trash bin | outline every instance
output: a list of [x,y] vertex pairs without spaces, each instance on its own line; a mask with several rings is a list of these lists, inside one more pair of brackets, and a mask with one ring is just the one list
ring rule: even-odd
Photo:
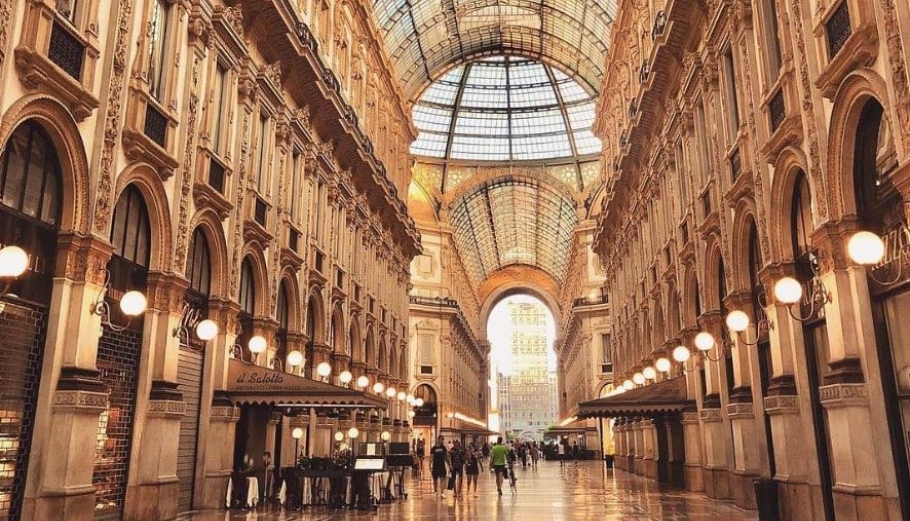
[[779,521],[778,512],[778,497],[777,482],[769,478],[761,478],[753,481],[758,512],[760,521]]

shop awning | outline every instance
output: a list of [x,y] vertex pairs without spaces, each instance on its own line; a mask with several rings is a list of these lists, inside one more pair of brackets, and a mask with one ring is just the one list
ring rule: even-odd
[[386,409],[388,400],[352,389],[345,388],[263,367],[246,363],[232,358],[229,363],[226,395],[235,404],[293,405],[298,406],[325,407],[337,406]]
[[556,426],[548,428],[545,432],[545,434],[563,436],[583,433],[587,431],[596,431],[596,427],[588,427],[586,420],[578,420],[563,426]]
[[685,378],[678,377],[631,390],[623,393],[580,403],[576,415],[580,418],[633,416],[641,416],[650,417],[672,412],[678,412],[695,407],[695,401],[688,399]]

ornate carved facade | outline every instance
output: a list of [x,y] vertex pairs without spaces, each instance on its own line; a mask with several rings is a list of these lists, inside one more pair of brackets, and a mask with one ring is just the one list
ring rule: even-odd
[[[907,221],[902,210],[889,221],[877,207],[903,208],[908,160],[907,30],[896,21],[909,19],[910,7],[901,2],[782,0],[771,2],[726,1],[672,2],[644,1],[623,3],[618,14],[595,126],[604,142],[607,192],[594,243],[604,265],[612,315],[613,360],[618,380],[630,378],[682,344],[692,359],[655,378],[685,378],[694,407],[681,413],[682,430],[666,436],[650,418],[627,418],[617,429],[617,459],[640,471],[637,461],[678,461],[684,437],[685,487],[750,508],[757,506],[752,479],[767,478],[778,490],[781,519],[906,519],[910,513],[905,486],[907,475],[906,416],[898,412],[902,402],[899,380],[907,359],[905,343],[895,336],[896,324],[908,316],[894,308],[903,286],[901,276],[882,275],[907,260],[894,252],[878,265],[866,268],[847,256],[847,242],[859,228],[883,234]],[[777,289],[786,275],[803,287],[801,303],[788,305]],[[745,311],[751,324],[742,335],[729,331],[724,318],[733,310]],[[694,346],[699,331],[713,334],[704,352]]]

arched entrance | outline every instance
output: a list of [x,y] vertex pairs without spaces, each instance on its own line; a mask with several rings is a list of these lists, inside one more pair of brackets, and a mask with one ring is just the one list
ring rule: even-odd
[[[181,418],[177,460],[177,476],[179,480],[178,501],[178,511],[184,511],[192,509],[196,469],[197,441],[206,343],[190,332],[194,324],[186,324],[186,334],[180,334],[177,373],[177,382],[186,406],[186,414]],[[201,227],[197,227],[192,236],[185,275],[190,283],[185,296],[186,316],[194,316],[200,321],[209,318],[209,301],[211,290],[211,257],[207,239]]]
[[415,440],[423,439],[429,446],[434,443],[439,421],[438,414],[438,399],[436,391],[430,385],[424,384],[420,384],[414,390],[412,394],[417,399],[424,400],[422,405],[413,407],[412,429]]
[[55,263],[57,238],[60,223],[62,186],[61,169],[56,150],[44,129],[36,122],[24,122],[12,133],[0,157],[0,184],[3,188],[0,200],[0,246],[15,245],[26,251],[30,259],[26,271],[13,282],[0,300],[0,365],[3,369],[3,377],[0,381],[0,413],[3,419],[3,428],[0,434],[0,453],[6,455],[0,464],[0,519],[18,519],[21,513],[33,431],[50,302]]
[[135,413],[137,387],[142,345],[144,320],[141,315],[133,319],[123,314],[118,303],[126,292],[135,290],[147,294],[147,276],[153,247],[148,209],[142,194],[135,185],[130,185],[122,192],[114,211],[110,237],[114,252],[107,266],[109,274],[109,287],[104,297],[110,309],[110,320],[104,323],[98,345],[96,364],[102,381],[109,388],[109,408],[100,415],[96,438],[93,483],[96,489],[95,504],[96,518],[100,516],[114,518],[122,515],[128,478],[133,428],[136,422]]

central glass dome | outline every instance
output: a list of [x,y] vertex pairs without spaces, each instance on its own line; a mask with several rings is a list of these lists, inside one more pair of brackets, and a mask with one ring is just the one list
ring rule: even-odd
[[574,79],[542,62],[511,56],[496,56],[463,64],[451,70],[428,87],[413,109],[413,120],[419,133],[411,148],[411,154],[424,157],[472,161],[505,161],[542,160],[589,156],[601,153],[601,143],[592,133],[595,103],[591,95]]

